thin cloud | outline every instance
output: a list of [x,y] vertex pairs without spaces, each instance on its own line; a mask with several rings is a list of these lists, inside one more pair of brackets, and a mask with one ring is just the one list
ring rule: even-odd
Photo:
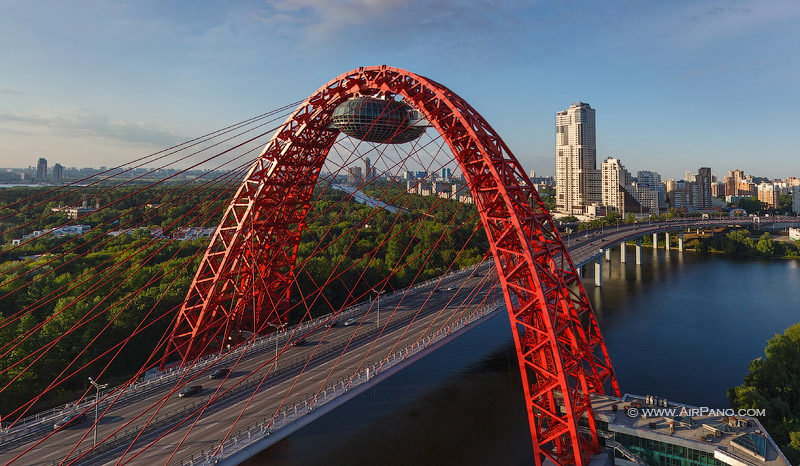
[[5,87],[0,87],[0,95],[23,95],[22,91],[13,88]]
[[[407,0],[346,0],[335,2],[324,0],[274,0],[256,9],[239,6],[233,8],[215,25],[205,28],[203,33],[184,38],[196,56],[207,58],[230,57],[232,51],[256,59],[266,57],[293,60],[300,54],[317,54],[346,53],[350,55],[399,53],[410,57],[433,56],[442,61],[453,62],[498,59],[498,54],[509,60],[522,61],[550,42],[545,32],[532,23],[531,17],[522,13],[532,8],[533,2],[521,0],[487,0],[472,2],[449,0],[422,2]],[[524,33],[529,40],[518,40]]]
[[727,39],[760,27],[767,27],[777,21],[784,21],[790,18],[800,16],[800,4],[794,0],[778,0],[767,2],[760,0],[720,1],[716,6],[710,6],[706,3],[693,3],[683,10],[678,10],[676,17],[667,16],[661,20],[667,19],[666,25],[673,28],[671,38],[676,41],[680,41],[694,47],[698,46],[698,41],[703,42]]
[[171,132],[160,129],[151,124],[140,122],[132,122],[112,119],[111,117],[78,107],[44,109],[29,113],[8,113],[0,112],[0,121],[24,124],[41,128],[47,128],[58,132],[64,135],[83,137],[88,135],[113,140],[138,144],[150,144],[158,146],[170,146],[185,141],[185,139]]

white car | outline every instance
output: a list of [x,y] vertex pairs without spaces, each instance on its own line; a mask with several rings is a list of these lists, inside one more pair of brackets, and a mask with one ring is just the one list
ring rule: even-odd
[[349,318],[351,319],[346,320],[343,325],[346,326],[350,326],[356,324],[356,320],[353,318]]

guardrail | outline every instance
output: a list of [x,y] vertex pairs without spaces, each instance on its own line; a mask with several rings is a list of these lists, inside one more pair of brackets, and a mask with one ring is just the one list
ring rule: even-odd
[[[145,376],[133,383],[100,390],[98,409],[104,409],[111,402],[116,407],[121,407],[151,392],[156,391],[184,376],[188,378],[204,370],[210,365],[226,357],[235,357],[245,350],[259,354],[277,343],[286,343],[292,333],[296,334],[310,328],[319,326],[332,319],[348,318],[368,309],[373,303],[364,302],[349,307],[335,314],[331,313],[303,322],[284,331],[258,337],[249,345],[241,345],[226,353],[215,353],[199,358],[190,367],[173,366],[155,376]],[[13,442],[26,439],[51,430],[54,422],[73,412],[85,411],[95,406],[95,396],[93,395],[28,416],[13,423],[10,429],[0,429],[0,451],[7,448]],[[482,266],[493,263],[492,259],[430,279],[410,287],[385,295],[381,295],[382,302],[390,302],[417,290],[430,288],[447,279],[459,275],[465,275]]]
[[[260,374],[256,373],[249,381],[240,384],[215,399],[213,404],[209,404],[210,397],[206,397],[193,403],[187,407],[181,407],[160,415],[156,418],[146,427],[147,431],[146,435],[152,435],[164,428],[172,426],[177,422],[189,419],[198,414],[202,408],[207,406],[205,413],[215,412],[239,401],[243,395],[251,396],[253,387],[260,386],[259,391],[268,389],[298,373],[299,369],[306,366],[309,358],[301,357],[296,357],[280,367]],[[86,454],[80,461],[92,463],[92,460],[109,453],[135,439],[142,434],[143,426],[133,426],[106,439],[96,447],[85,447],[81,449],[76,449],[70,456],[73,460],[81,455]],[[326,348],[315,356],[314,361],[323,362],[330,356],[352,343],[345,341]],[[480,317],[487,315],[483,306],[470,316],[464,317],[448,328],[456,326],[456,330],[464,326],[457,326],[459,322],[474,320],[476,313]],[[369,328],[360,333],[356,342],[366,339],[385,329]],[[413,317],[409,316],[405,318],[397,320],[393,327],[408,321]],[[65,459],[56,459],[50,465],[55,466],[61,463]],[[266,379],[270,372],[274,373],[272,378]],[[328,392],[327,388],[324,393],[327,398]],[[433,336],[440,334],[441,330]]]
[[273,416],[266,416],[231,434],[222,445],[204,448],[172,464],[180,466],[193,466],[211,464],[232,455],[251,444],[290,424],[314,409],[323,406],[345,393],[371,380],[384,371],[389,369],[461,329],[505,307],[505,301],[497,301],[488,306],[483,306],[470,315],[461,318],[449,326],[423,338],[413,344],[395,352],[352,375],[341,377],[318,393],[307,397]]

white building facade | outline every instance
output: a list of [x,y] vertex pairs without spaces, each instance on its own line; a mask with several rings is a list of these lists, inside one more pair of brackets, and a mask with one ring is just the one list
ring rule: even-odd
[[569,108],[556,114],[556,210],[577,214],[583,213],[589,205],[602,203],[601,184],[601,176],[596,167],[596,145],[595,110],[585,103],[579,102],[572,104]]

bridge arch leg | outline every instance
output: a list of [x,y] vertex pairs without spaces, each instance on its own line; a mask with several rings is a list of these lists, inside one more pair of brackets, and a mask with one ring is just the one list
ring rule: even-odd
[[[175,351],[186,363],[254,335],[268,333],[272,324],[286,322],[299,245],[314,188],[326,158],[339,133],[330,126],[335,108],[352,97],[367,97],[403,100],[420,112],[449,146],[466,180],[481,219],[499,275],[518,357],[536,464],[549,460],[559,465],[586,465],[598,445],[590,394],[619,391],[607,351],[586,292],[556,226],[522,166],[490,125],[463,99],[439,83],[398,68],[377,66],[358,68],[330,81],[305,100],[270,140],[237,191],[212,238],[176,321],[164,358]],[[590,434],[579,432],[578,421],[587,419]]]

